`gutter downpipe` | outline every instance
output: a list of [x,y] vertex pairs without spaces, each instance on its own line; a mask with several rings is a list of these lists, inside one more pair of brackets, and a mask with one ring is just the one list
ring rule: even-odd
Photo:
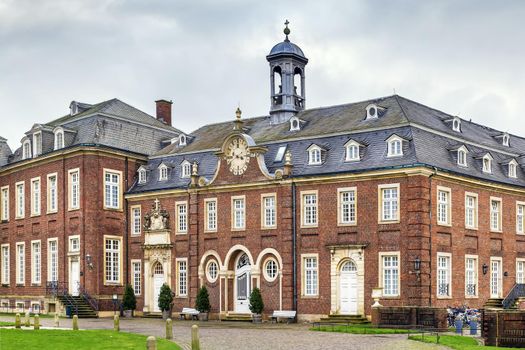
[[[125,215],[124,214],[125,220],[124,224],[125,228],[124,234],[125,264],[125,270],[124,268],[125,273],[124,280],[126,283],[130,283],[129,276],[129,256],[128,235],[130,231],[129,218],[128,201],[123,194],[124,207]],[[128,173],[129,169],[128,162],[129,164],[129,159],[126,155],[125,160],[125,169],[124,182],[124,186],[126,193],[128,190]]]
[[298,299],[297,290],[297,263],[296,259],[297,255],[297,246],[296,237],[297,233],[296,226],[296,186],[294,182],[292,182],[292,250],[293,262],[292,261],[293,268],[293,310],[297,312],[297,303]]
[[[433,167],[434,172],[429,176],[429,231],[429,242],[430,256],[429,265],[430,273],[432,270],[432,207],[433,209],[432,200],[432,177],[437,174],[438,170],[437,167]],[[432,307],[432,278],[430,278],[429,289],[429,307]]]

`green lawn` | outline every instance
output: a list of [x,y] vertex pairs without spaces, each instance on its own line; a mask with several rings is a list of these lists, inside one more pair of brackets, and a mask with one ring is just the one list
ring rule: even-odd
[[[447,346],[453,349],[460,350],[488,350],[505,349],[507,348],[488,346],[483,346],[479,345],[476,339],[470,337],[464,336],[444,335],[439,336],[439,344]],[[436,343],[436,335],[425,335],[422,339],[422,335],[413,335],[408,338],[412,340],[421,341],[427,343]]]
[[370,325],[351,324],[347,325],[322,325],[319,327],[313,327],[309,329],[314,331],[333,332],[346,333],[357,334],[394,334],[403,333],[405,334],[410,332],[410,330],[404,329],[379,328],[375,328]]
[[[35,349],[43,350],[47,349],[58,350],[68,350],[73,349],[78,350],[101,349],[105,350],[116,349],[145,349],[146,341],[146,336],[122,332],[117,332],[106,330],[82,330],[78,331],[60,330],[36,330],[0,329],[0,349],[4,350]],[[157,339],[157,350],[180,350],[180,347],[173,343],[164,339]]]

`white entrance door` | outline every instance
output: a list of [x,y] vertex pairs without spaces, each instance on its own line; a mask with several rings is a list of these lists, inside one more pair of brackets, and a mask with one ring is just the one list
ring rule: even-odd
[[155,312],[159,312],[161,311],[158,305],[158,300],[160,292],[162,286],[165,282],[164,274],[162,264],[158,262],[155,266],[154,268],[153,281],[153,311]]
[[340,273],[340,314],[357,314],[358,310],[358,288],[357,269],[355,263],[351,261],[347,261],[341,268]]
[[75,259],[70,261],[69,287],[70,294],[74,296],[78,296],[79,294],[80,280],[80,264],[78,260],[79,259]]
[[501,265],[501,261],[499,260],[491,260],[491,269],[490,292],[491,298],[501,298],[502,296],[502,280]]
[[236,265],[235,278],[235,313],[250,313],[249,306],[249,296],[251,291],[250,280],[251,279],[250,274],[251,267],[248,256],[246,254],[242,254],[238,260]]

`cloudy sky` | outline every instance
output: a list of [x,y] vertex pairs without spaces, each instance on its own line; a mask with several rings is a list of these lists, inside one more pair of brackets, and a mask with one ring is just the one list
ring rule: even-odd
[[115,97],[154,115],[154,100],[164,98],[173,100],[174,125],[188,133],[205,123],[232,119],[239,103],[244,117],[264,115],[269,111],[269,70],[265,58],[272,46],[283,39],[283,21],[289,18],[291,31],[290,39],[301,47],[310,61],[306,70],[307,107],[325,106],[369,99],[396,93],[455,115],[513,133],[525,136],[525,123],[519,112],[525,93],[525,53],[524,36],[525,1],[440,0],[430,1],[328,0],[276,1],[226,0],[222,1],[142,0],[0,0],[0,135],[9,139],[10,147],[17,147],[24,133],[36,122],[45,122],[67,113],[70,100],[94,103]]

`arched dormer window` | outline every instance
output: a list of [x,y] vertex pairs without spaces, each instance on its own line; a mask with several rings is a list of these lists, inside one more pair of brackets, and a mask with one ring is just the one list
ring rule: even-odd
[[308,153],[308,164],[311,165],[318,165],[322,164],[322,151],[321,147],[317,146],[316,144],[312,145],[307,149]]
[[179,139],[179,146],[186,146],[187,144],[187,138],[184,134],[180,134]]
[[461,146],[457,151],[457,164],[460,166],[466,167],[468,166],[467,161],[467,156],[468,150],[465,146]]
[[492,163],[493,157],[488,153],[482,157],[482,170],[484,173],[488,173],[491,174],[492,172]]
[[502,138],[502,145],[505,146],[509,147],[510,145],[510,136],[506,133],[505,133]]
[[517,178],[517,163],[513,158],[508,164],[508,177],[511,178]]
[[349,140],[345,145],[345,161],[359,161],[360,159],[360,146],[361,146],[358,142],[353,140]]
[[181,163],[181,178],[189,178],[191,175],[191,163],[188,161],[186,160]]
[[379,117],[379,113],[378,106],[374,104],[369,104],[366,108],[366,120],[371,119],[375,119]]
[[62,128],[57,128],[54,132],[54,150],[56,150],[64,148],[64,132]]
[[27,139],[23,141],[22,150],[22,159],[28,159],[32,157],[31,144],[31,142]]
[[297,117],[293,116],[295,117],[290,118],[290,131],[299,131],[300,129],[300,121]]
[[42,152],[42,132],[40,131],[33,133],[33,157],[35,157],[39,156]]
[[460,132],[461,132],[461,120],[459,118],[455,117],[454,117],[452,121],[452,127],[453,131]]
[[168,167],[164,164],[162,164],[158,167],[159,171],[159,181],[164,181],[168,179]]
[[394,157],[403,156],[403,140],[404,139],[399,136],[394,134],[386,140],[387,142],[387,157]]
[[145,168],[141,167],[138,171],[138,182],[139,184],[143,184],[146,183],[147,179],[147,173]]

